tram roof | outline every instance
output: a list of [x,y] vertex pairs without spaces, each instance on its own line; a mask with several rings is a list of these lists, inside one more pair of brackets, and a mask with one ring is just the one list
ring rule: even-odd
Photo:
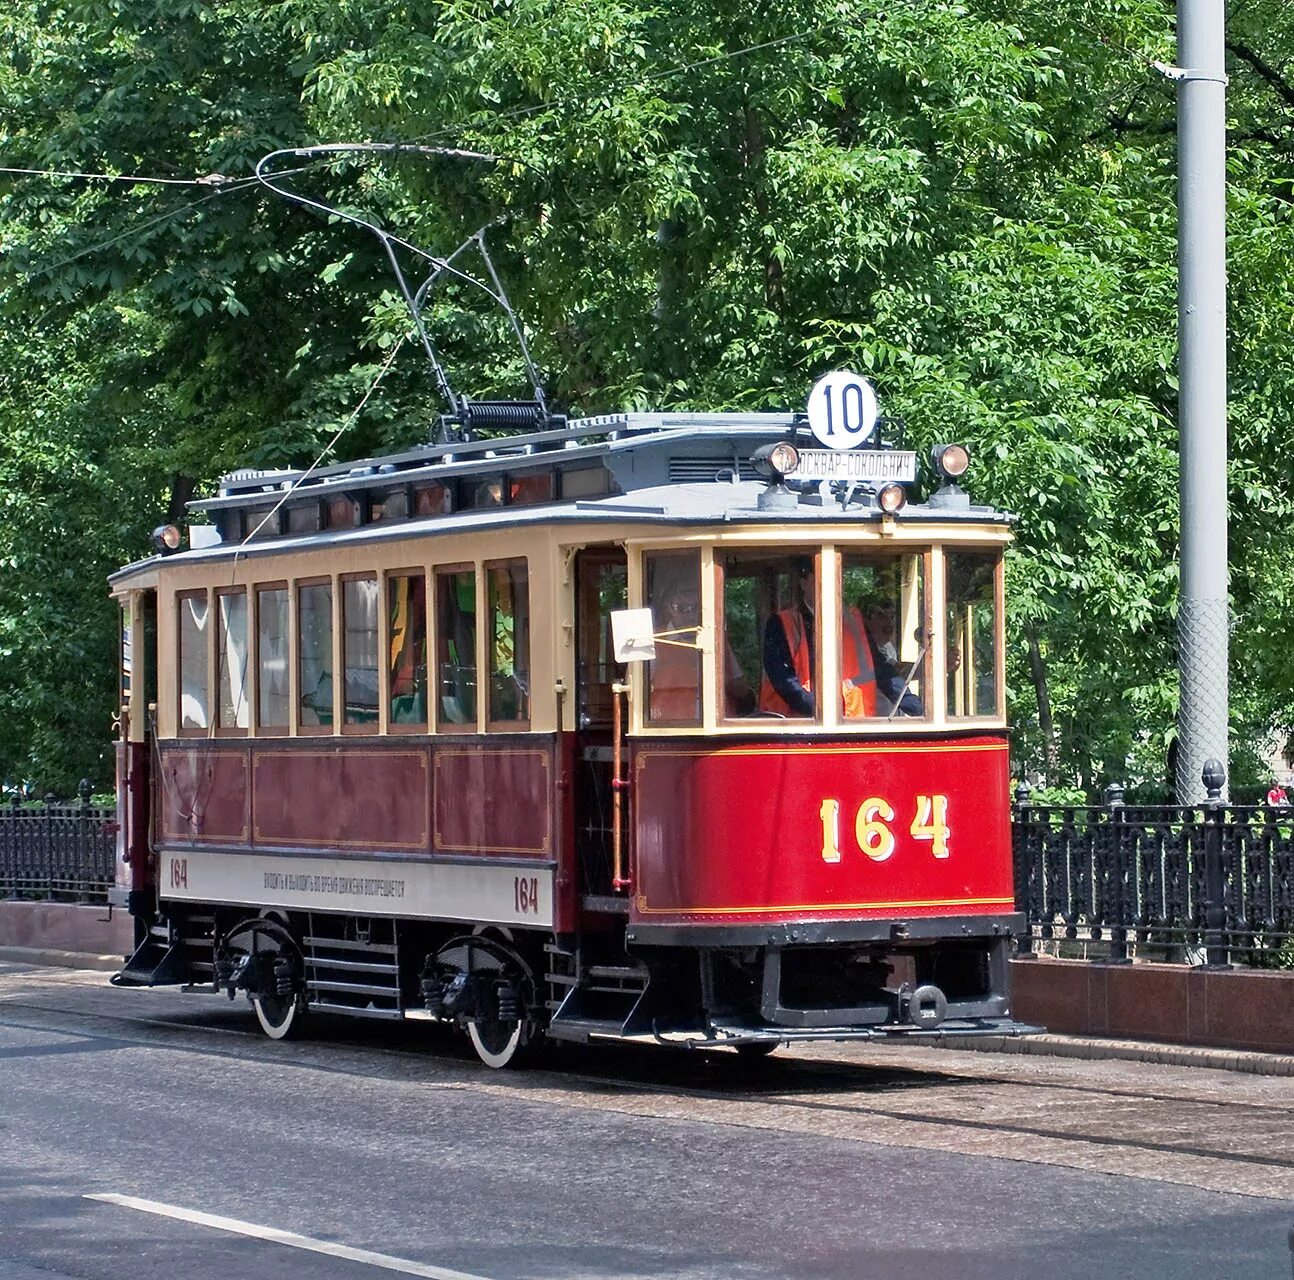
[[[668,526],[877,523],[883,513],[862,494],[846,506],[814,485],[801,489],[796,506],[764,511],[757,503],[769,484],[756,476],[749,457],[759,446],[787,438],[807,446],[811,441],[801,415],[766,413],[623,413],[579,420],[564,428],[486,440],[448,442],[310,471],[236,472],[222,479],[218,495],[189,504],[192,510],[210,512],[216,519],[218,541],[164,556],[167,564],[217,561],[236,556],[279,555],[309,549],[542,524],[602,522]],[[423,483],[470,481],[549,470],[555,473],[554,499],[526,505],[464,506],[448,512],[299,533],[276,530],[248,541],[233,530],[236,524],[275,508],[323,501],[342,494],[355,500]],[[899,524],[1008,523],[1009,517],[989,506],[908,504],[893,517]],[[605,471],[605,492],[563,496],[563,476]],[[110,579],[114,584],[164,557],[155,556],[117,571]]]

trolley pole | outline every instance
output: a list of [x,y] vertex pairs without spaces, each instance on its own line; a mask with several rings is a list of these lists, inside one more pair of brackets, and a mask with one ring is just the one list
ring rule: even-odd
[[1204,800],[1200,779],[1206,758],[1228,760],[1228,576],[1226,395],[1225,150],[1224,0],[1177,0],[1179,66],[1163,70],[1178,83],[1179,235],[1179,415],[1181,512],[1178,746],[1175,783],[1178,803],[1194,804]]

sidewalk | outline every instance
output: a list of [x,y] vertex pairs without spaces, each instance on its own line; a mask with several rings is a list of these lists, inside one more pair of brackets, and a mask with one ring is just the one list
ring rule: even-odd
[[[1264,1076],[1294,1077],[1294,1056],[1219,1048],[1206,1048],[1142,1040],[1105,1038],[1046,1033],[1028,1036],[951,1037],[926,1043],[942,1049],[1045,1056],[1087,1060],[1116,1060],[1226,1070]],[[35,948],[0,946],[0,962],[43,967],[59,967],[111,973],[122,967],[124,957]]]

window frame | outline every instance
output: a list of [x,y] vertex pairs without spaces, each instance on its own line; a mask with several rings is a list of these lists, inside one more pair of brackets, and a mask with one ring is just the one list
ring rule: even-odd
[[[429,607],[429,651],[435,657],[434,680],[429,670],[429,686],[434,695],[429,704],[430,728],[433,733],[454,735],[479,733],[483,713],[480,687],[481,657],[483,630],[480,624],[481,614],[482,575],[473,560],[433,565],[430,570],[432,595]],[[440,637],[441,629],[439,584],[442,578],[469,574],[473,576],[475,609],[472,652],[475,683],[474,714],[471,720],[460,722],[445,720],[441,705],[440,650]]]
[[[432,576],[424,565],[386,570],[382,572],[379,620],[380,669],[382,723],[386,734],[400,736],[426,735],[432,730],[432,691],[431,682],[433,649],[432,610],[429,606],[433,584]],[[424,703],[425,715],[423,720],[414,722],[396,721],[392,718],[392,688],[390,658],[391,630],[391,585],[394,579],[422,579],[423,585]]]
[[[176,679],[174,694],[175,724],[176,737],[207,738],[211,736],[214,721],[212,699],[212,658],[214,646],[214,627],[212,623],[211,589],[205,587],[174,591],[176,640],[173,667]],[[205,727],[185,727],[183,711],[184,686],[184,601],[201,598],[206,604],[208,621],[202,640],[205,653],[205,710],[207,723]]]
[[[247,586],[217,587],[213,593],[212,604],[215,622],[215,661],[210,682],[214,689],[214,733],[216,737],[244,738],[251,734],[252,712],[256,690],[253,678],[251,629],[252,617]],[[222,673],[224,669],[225,629],[221,601],[231,597],[242,597],[244,604],[244,617],[247,629],[245,638],[243,683],[248,722],[246,726],[223,724],[223,696]]]
[[[381,577],[376,570],[343,573],[336,577],[334,616],[340,642],[339,684],[335,681],[335,694],[340,691],[341,718],[338,722],[340,733],[345,736],[373,736],[381,733],[382,685],[381,615],[382,603],[382,586]],[[346,584],[360,581],[373,582],[375,589],[375,607],[374,622],[376,677],[374,719],[368,722],[349,722],[346,695],[347,667],[347,637]]]
[[[294,579],[292,583],[291,602],[293,624],[291,626],[293,685],[294,699],[292,717],[293,736],[308,737],[332,736],[337,732],[338,652],[338,594],[333,575],[320,575]],[[332,688],[332,720],[330,724],[306,724],[302,718],[302,655],[301,590],[326,585],[330,591],[330,634],[329,657]]]
[[[254,583],[251,587],[252,613],[249,625],[251,629],[256,679],[255,715],[253,721],[254,734],[258,737],[283,737],[293,735],[296,677],[294,665],[295,644],[294,639],[295,624],[294,595],[291,583],[286,579]],[[263,592],[281,590],[285,597],[287,626],[285,641],[287,664],[287,721],[281,725],[264,724],[261,719],[262,664],[261,659],[261,596]]]
[[[529,732],[533,716],[532,642],[531,577],[528,556],[483,561],[478,579],[478,594],[483,583],[486,608],[486,627],[484,632],[485,682],[486,699],[484,710],[486,732]],[[526,673],[529,681],[526,691],[526,717],[519,719],[493,720],[494,640],[494,605],[491,574],[495,571],[521,567],[525,574],[526,604]],[[478,673],[478,717],[481,710],[479,705],[481,685]],[[516,667],[516,638],[514,629],[514,672]]]

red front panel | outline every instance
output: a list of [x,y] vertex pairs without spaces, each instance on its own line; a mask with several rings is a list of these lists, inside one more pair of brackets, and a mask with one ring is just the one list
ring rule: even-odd
[[739,923],[1005,913],[1013,909],[1007,742],[1004,738],[983,736],[949,742],[788,743],[707,749],[696,743],[638,745],[633,754],[634,871],[633,918],[643,923]]

